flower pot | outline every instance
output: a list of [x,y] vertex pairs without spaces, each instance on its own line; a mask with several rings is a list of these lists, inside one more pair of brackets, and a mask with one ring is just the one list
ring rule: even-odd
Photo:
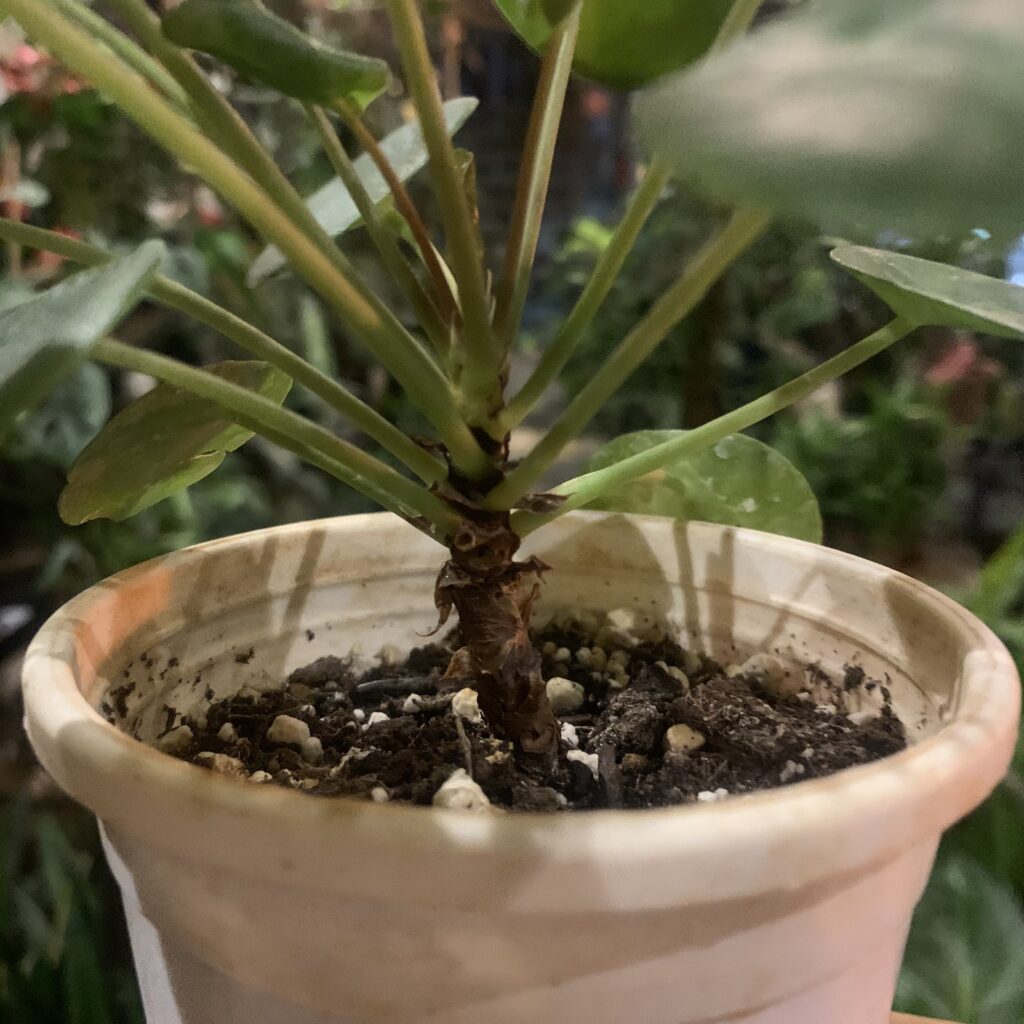
[[915,742],[900,755],[824,779],[718,803],[663,810],[479,817],[451,811],[322,799],[218,777],[157,752],[106,723],[96,709],[113,682],[135,682],[125,709],[145,739],[162,730],[166,703],[183,711],[247,685],[270,686],[317,656],[359,648],[370,656],[385,644],[416,645],[436,621],[431,591],[443,551],[388,514],[356,516],[278,528],[210,543],[147,563],[90,589],[57,612],[32,644],[25,666],[26,719],[35,750],[59,784],[98,815],[122,889],[150,1024],[366,1024],[416,1022],[435,1024],[886,1024],[908,924],[943,830],[983,800],[1006,770],[1017,728],[1020,687],[1009,655],[985,626],[945,597],[895,572],[828,549],[765,534],[655,518],[573,513],[534,537],[528,546],[552,565],[540,609],[633,607],[644,618],[669,620],[700,649],[731,661],[764,649],[840,672],[851,661],[887,683]]

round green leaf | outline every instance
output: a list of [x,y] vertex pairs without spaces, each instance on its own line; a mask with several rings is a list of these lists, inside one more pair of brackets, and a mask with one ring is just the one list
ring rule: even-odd
[[[661,76],[686,66],[704,55],[714,41],[731,5],[730,0],[585,0],[573,67],[580,73],[599,83],[621,89],[638,88]],[[516,32],[534,49],[542,48],[558,20],[564,16],[566,5],[555,0],[496,0],[497,5]]]
[[937,326],[976,331],[1007,338],[1024,338],[1024,287],[955,267],[897,253],[857,246],[841,246],[831,253],[832,259],[853,274],[883,299],[895,313],[917,326]]
[[678,172],[697,181],[716,198],[765,207],[839,230],[944,232],[981,227],[994,232],[1020,232],[1024,211],[1020,169],[1024,162],[1024,18],[1016,0],[818,0],[741,40],[688,71],[653,86],[636,105],[642,142],[672,160]]
[[363,107],[382,92],[390,82],[390,71],[384,61],[331,48],[310,37],[254,0],[186,0],[165,16],[162,23],[164,35],[175,44],[209,54],[250,78],[268,85],[282,93],[307,102],[327,105],[345,98]]
[[[592,503],[589,507],[613,511],[658,515],[744,527],[815,542],[822,540],[822,521],[817,501],[806,479],[789,461],[761,442],[737,433],[691,457],[681,459]],[[681,430],[650,430],[624,435],[603,446],[588,461],[585,472],[593,472],[683,435]]]
[[[223,409],[215,403],[166,384],[160,384],[110,420],[72,465],[59,505],[60,516],[73,526],[96,518],[125,519],[205,477],[219,466],[225,454],[238,448],[253,436],[252,432],[227,420]],[[289,376],[261,361],[230,361],[208,366],[204,369],[281,404],[292,384]]]
[[56,387],[76,369],[93,344],[109,331],[138,300],[164,257],[164,245],[154,241],[145,244],[126,256],[93,269],[79,272],[41,294],[0,313],[0,441],[22,412],[36,406]]
[[[307,205],[317,221],[333,238],[362,223],[356,204],[341,181],[335,178],[307,198]],[[420,124],[414,121],[392,132],[381,141],[380,147],[401,180],[406,181],[426,165],[428,155]],[[355,170],[372,200],[379,203],[390,197],[390,188],[370,156],[364,152],[354,162]],[[247,277],[249,287],[254,287],[285,265],[286,259],[274,245],[263,250],[250,267]],[[463,97],[446,102],[443,109],[448,135],[455,135],[479,104],[475,98]]]

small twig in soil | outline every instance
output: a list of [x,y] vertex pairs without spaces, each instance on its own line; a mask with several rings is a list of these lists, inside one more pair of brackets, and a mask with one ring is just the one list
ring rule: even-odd
[[456,714],[455,719],[456,728],[463,751],[466,767],[467,774],[473,779],[473,765],[472,748],[466,732],[462,718]]
[[414,676],[412,677],[391,677],[371,680],[358,684],[355,688],[355,696],[360,699],[408,696],[412,694],[437,693],[437,682],[432,676]]

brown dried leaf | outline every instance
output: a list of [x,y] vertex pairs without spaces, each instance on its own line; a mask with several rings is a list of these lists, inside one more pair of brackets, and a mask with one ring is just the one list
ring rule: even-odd
[[566,496],[549,493],[535,493],[526,495],[515,504],[515,508],[538,514],[545,514],[555,511],[567,500]]

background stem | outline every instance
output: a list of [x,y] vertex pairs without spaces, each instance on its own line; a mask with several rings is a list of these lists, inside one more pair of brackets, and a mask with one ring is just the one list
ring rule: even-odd
[[504,431],[512,430],[529,414],[548,387],[555,381],[595,318],[633,248],[643,227],[658,201],[669,179],[670,171],[663,161],[655,157],[629,202],[623,217],[581,295],[553,341],[520,391],[507,406],[499,421]]

